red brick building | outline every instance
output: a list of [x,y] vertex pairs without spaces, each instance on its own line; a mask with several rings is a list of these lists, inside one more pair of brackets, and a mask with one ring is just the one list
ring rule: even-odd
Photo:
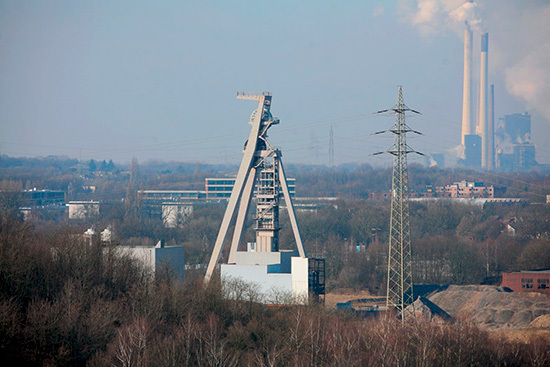
[[543,270],[538,270],[503,273],[502,276],[502,283],[501,285],[509,288],[516,292],[537,292],[550,295],[550,269],[545,269]]
[[[502,198],[506,191],[506,187],[485,186],[483,182],[465,181],[456,182],[445,186],[432,187],[431,185],[427,185],[424,190],[416,191],[409,191],[410,198],[415,199],[444,198],[467,198],[472,199],[485,198],[487,199]],[[369,199],[375,201],[383,201],[391,199],[391,192],[373,192],[369,194]]]
[[492,198],[499,197],[503,190],[502,188],[496,188],[493,186],[486,186],[481,182],[460,181],[452,184],[441,187],[437,187],[436,189],[438,196],[442,197],[459,198]]

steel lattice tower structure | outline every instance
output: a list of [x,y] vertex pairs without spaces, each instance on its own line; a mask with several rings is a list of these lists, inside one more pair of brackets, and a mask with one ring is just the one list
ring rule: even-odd
[[293,204],[282,160],[282,153],[277,149],[273,148],[269,142],[267,133],[269,128],[280,123],[278,119],[273,117],[270,111],[272,99],[271,92],[254,93],[238,92],[236,98],[241,99],[258,101],[258,107],[252,114],[249,121],[251,128],[249,137],[245,144],[243,156],[213,250],[204,280],[206,284],[210,281],[221,257],[225,241],[231,223],[236,216],[232,239],[227,262],[235,264],[235,258],[241,239],[245,221],[251,200],[254,198],[256,205],[255,226],[257,252],[279,252],[279,204],[281,193],[284,198],[299,256],[305,259],[306,255],[301,238]]
[[377,112],[379,113],[391,111],[396,114],[396,121],[394,126],[389,130],[376,133],[390,132],[394,134],[394,145],[386,152],[393,155],[392,189],[389,246],[388,253],[387,284],[387,297],[386,306],[397,310],[403,321],[405,317],[405,308],[413,302],[413,288],[411,254],[410,224],[409,215],[409,194],[408,175],[407,154],[412,153],[422,154],[411,149],[406,142],[406,134],[410,132],[419,133],[409,128],[404,121],[406,112],[420,113],[408,108],[404,103],[402,89],[399,85],[398,99],[395,107]]

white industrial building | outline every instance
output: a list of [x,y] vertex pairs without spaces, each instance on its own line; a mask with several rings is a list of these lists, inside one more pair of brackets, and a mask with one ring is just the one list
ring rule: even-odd
[[183,246],[171,246],[165,247],[161,240],[154,246],[134,246],[120,245],[115,247],[123,254],[126,254],[140,261],[145,268],[151,271],[152,274],[159,270],[164,266],[168,266],[175,273],[177,278],[182,281],[184,280],[184,271],[185,263]]
[[297,251],[263,252],[250,251],[237,251],[234,256],[235,264],[221,264],[221,277],[224,283],[229,288],[224,291],[231,298],[231,281],[239,281],[247,283],[257,292],[261,301],[269,304],[302,303],[308,303],[308,273],[309,265],[308,258],[300,257]]
[[113,238],[112,226],[109,226],[102,231],[98,233],[93,226],[83,233],[82,237],[86,243],[91,245],[98,238],[105,247],[104,250],[107,251],[113,250],[122,255],[127,255],[139,261],[143,267],[153,275],[164,266],[169,267],[174,273],[177,278],[183,282],[184,278],[185,261],[184,252],[184,246],[165,246],[163,241],[158,241],[156,245],[152,246],[144,245],[121,245],[111,246]]

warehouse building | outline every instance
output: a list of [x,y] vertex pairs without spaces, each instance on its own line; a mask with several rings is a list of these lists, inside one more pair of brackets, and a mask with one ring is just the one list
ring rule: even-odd
[[540,270],[532,270],[516,272],[502,273],[502,286],[507,287],[516,292],[537,292],[550,295],[550,269],[544,269]]

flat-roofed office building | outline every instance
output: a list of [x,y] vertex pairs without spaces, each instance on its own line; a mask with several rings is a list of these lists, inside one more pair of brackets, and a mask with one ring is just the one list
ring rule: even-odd
[[[233,187],[235,183],[235,178],[228,177],[226,178],[205,178],[205,185],[206,199],[213,200],[227,200],[230,198]],[[290,195],[293,197],[295,196],[296,186],[296,178],[288,178],[287,183],[289,190]]]

